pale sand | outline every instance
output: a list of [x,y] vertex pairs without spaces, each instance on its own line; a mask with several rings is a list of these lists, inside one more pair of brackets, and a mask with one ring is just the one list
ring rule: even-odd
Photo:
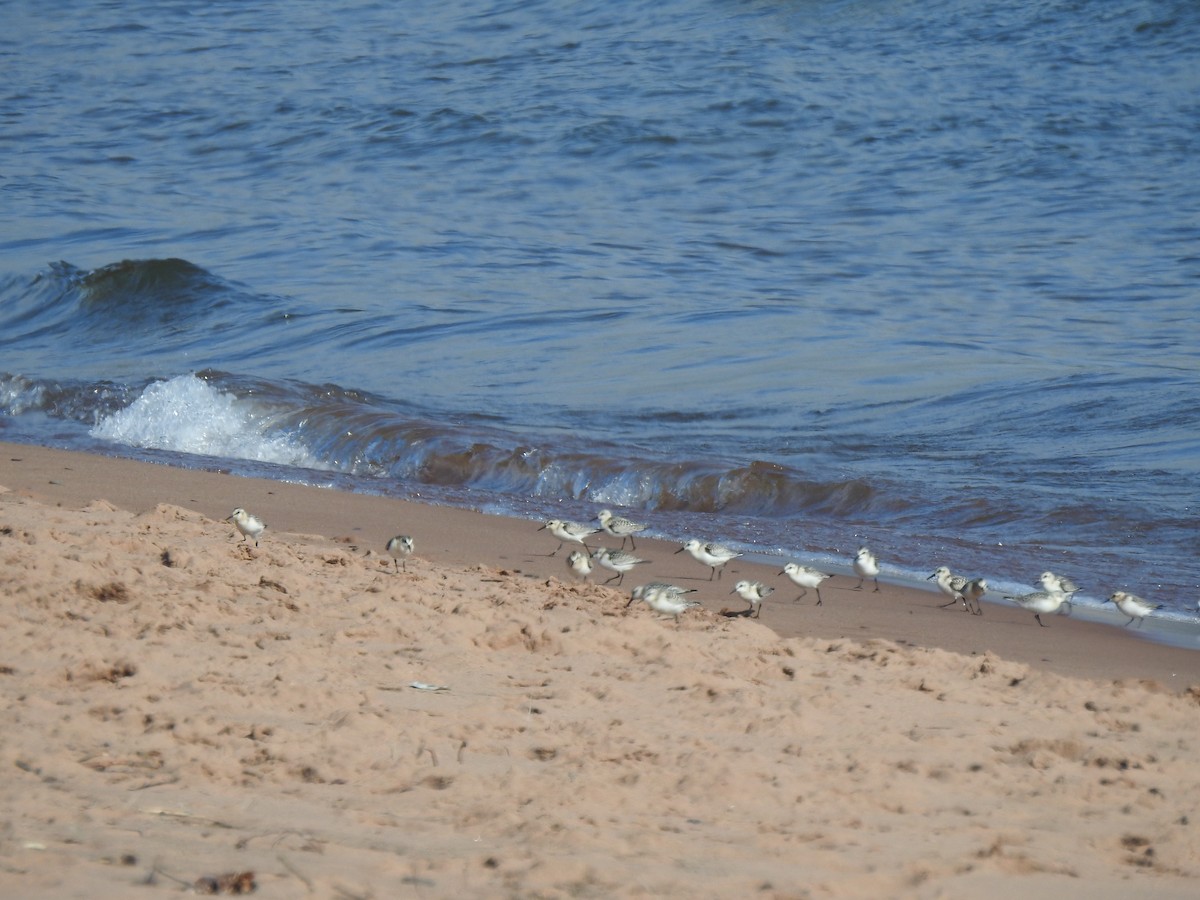
[[[986,603],[983,618],[938,608],[939,595],[885,584],[880,594],[854,591],[849,576],[827,581],[819,609],[772,568],[733,561],[719,582],[672,544],[638,539],[638,554],[654,561],[627,576],[622,590],[571,582],[556,541],[531,523],[405,502],[0,443],[0,684],[4,696],[0,732],[0,896],[113,898],[174,893],[201,877],[252,871],[260,897],[1024,897],[1194,897],[1200,868],[1200,782],[1197,778],[1200,652],[1149,644],[1120,629],[1052,616],[1042,629],[1022,610]],[[706,607],[674,622],[625,603],[632,585],[658,577],[695,587]],[[746,605],[728,593],[742,576],[776,585],[758,621],[719,615]],[[257,550],[222,520],[240,505],[269,524]],[[407,571],[396,574],[382,544],[401,530],[417,540]],[[450,688],[428,693],[408,686],[415,681]]]

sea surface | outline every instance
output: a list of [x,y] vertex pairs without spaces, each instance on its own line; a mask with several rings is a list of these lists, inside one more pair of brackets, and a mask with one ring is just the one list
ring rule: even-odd
[[1195,2],[987,2],[964,0],[552,2],[43,2],[6,4],[0,50],[0,439],[232,471],[512,514],[591,519],[601,507],[622,510],[663,537],[717,539],[756,553],[845,570],[860,543],[874,548],[888,578],[919,583],[938,565],[989,578],[995,594],[1031,589],[1046,568],[1083,585],[1075,606],[1100,610],[1113,589],[1129,590],[1164,606],[1156,618],[1195,624],[1200,591],[1200,8]]

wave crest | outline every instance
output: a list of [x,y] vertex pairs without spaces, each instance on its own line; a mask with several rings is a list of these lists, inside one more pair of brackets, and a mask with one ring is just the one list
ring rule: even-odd
[[73,272],[62,262],[59,269],[80,289],[81,306],[89,312],[103,315],[107,320],[118,319],[124,325],[181,326],[184,321],[230,304],[231,287],[221,279],[187,260],[169,258],[142,260],[124,260],[83,273]]

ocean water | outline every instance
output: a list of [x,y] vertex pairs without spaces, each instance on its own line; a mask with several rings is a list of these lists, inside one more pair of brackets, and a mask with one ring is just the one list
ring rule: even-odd
[[790,2],[518,3],[81,3],[9,4],[0,53],[0,439],[147,458],[537,517],[592,518],[600,507],[622,507],[664,537],[722,539],[758,553],[842,566],[867,542],[893,579],[920,581],[939,564],[1017,591],[1051,568],[1085,586],[1077,605],[1096,607],[1116,588],[1165,604],[1159,617],[1195,623],[1200,587],[1200,6],[1189,2]]

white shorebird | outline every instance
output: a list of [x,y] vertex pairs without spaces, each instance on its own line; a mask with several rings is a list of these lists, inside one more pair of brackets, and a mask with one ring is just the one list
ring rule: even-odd
[[1056,613],[1066,601],[1066,595],[1058,591],[1039,591],[1017,596],[1005,596],[1005,599],[1013,601],[1028,611],[1032,612],[1039,625],[1043,627],[1048,627],[1040,620],[1040,613]]
[[613,536],[622,538],[622,549],[624,548],[626,539],[630,541],[631,549],[636,550],[636,545],[633,536],[646,529],[647,525],[634,522],[624,517],[615,516],[608,508],[600,511],[597,517],[604,531]]
[[935,580],[940,592],[949,597],[951,601],[940,605],[940,609],[962,602],[964,609],[970,610],[963,593],[968,581],[966,577],[953,575],[947,566],[940,566],[926,580]]
[[814,568],[798,564],[793,562],[786,565],[780,574],[785,574],[798,586],[804,591],[797,597],[797,601],[806,596],[809,589],[814,589],[817,594],[817,605],[823,605],[819,587],[822,582],[832,576]]
[[414,547],[414,543],[412,537],[407,535],[397,535],[388,540],[385,548],[392,557],[397,571],[400,569],[400,561],[403,560],[404,564],[404,570],[406,571],[407,558],[412,554]]
[[734,593],[750,604],[750,610],[753,618],[759,618],[762,603],[775,589],[757,581],[742,580],[738,582],[731,593]]
[[[976,578],[966,583],[962,590],[963,602],[974,615],[983,615],[981,602],[981,598],[988,590],[988,586],[984,578]],[[975,609],[970,609],[973,602]]]
[[704,543],[696,539],[690,539],[676,553],[687,551],[694,559],[711,568],[710,581],[721,574],[722,567],[732,559],[742,556],[741,553],[715,543]]
[[1058,591],[1066,595],[1068,604],[1073,599],[1073,595],[1081,589],[1069,578],[1047,571],[1039,575],[1039,580],[1044,590],[1048,592]]
[[253,539],[257,548],[258,539],[267,526],[258,518],[250,514],[240,507],[235,509],[225,521],[233,521],[237,529],[242,535],[241,540]]
[[670,584],[652,583],[635,587],[631,593],[630,601],[626,605],[627,607],[636,600],[644,601],[654,610],[663,615],[672,616],[678,624],[680,615],[688,609],[701,606],[700,602],[686,599],[683,595],[691,592],[691,589],[682,589]]
[[593,566],[590,555],[580,550],[572,550],[567,559],[567,565],[570,571],[579,578],[586,580],[592,571]]
[[861,590],[864,580],[869,577],[873,579],[875,584],[874,592],[880,591],[877,577],[880,571],[876,558],[870,550],[865,546],[858,549],[853,565],[855,573],[860,576],[860,581],[855,590]]
[[1147,615],[1156,610],[1163,608],[1162,604],[1152,604],[1136,595],[1121,591],[1115,591],[1105,602],[1113,602],[1122,613],[1130,617],[1124,628],[1128,626],[1137,619],[1139,628]]
[[592,558],[601,566],[617,573],[603,583],[607,584],[615,579],[620,584],[625,574],[633,569],[637,565],[649,562],[628,552],[620,550],[611,550],[602,547],[592,554]]
[[581,544],[589,553],[591,552],[586,543],[586,539],[600,530],[588,525],[556,519],[551,519],[537,530],[549,530],[554,536],[560,540],[560,544],[549,556],[555,555],[567,541]]
[[696,592],[695,588],[685,588],[673,584],[661,582],[651,582],[633,589],[630,600],[626,604],[626,609],[636,600],[641,600],[647,593],[659,593],[676,597]]

